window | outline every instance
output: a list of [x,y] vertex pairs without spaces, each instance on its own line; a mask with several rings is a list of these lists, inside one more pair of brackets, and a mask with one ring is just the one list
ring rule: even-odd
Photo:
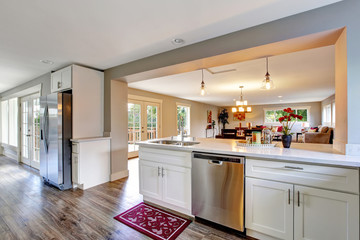
[[2,132],[2,143],[8,144],[8,128],[9,130],[8,123],[8,101],[5,101],[1,102],[1,114]]
[[335,120],[336,118],[335,115],[336,117],[335,112],[335,102],[333,102],[332,105],[332,127],[335,127]]
[[335,102],[328,104],[324,106],[323,105],[322,112],[322,125],[335,127]]
[[18,99],[16,98],[12,98],[1,103],[2,123],[2,143],[8,144],[16,147],[18,143],[17,144],[18,138]]
[[177,127],[178,135],[180,132],[180,127],[182,127],[184,129],[185,135],[190,135],[190,106],[186,106],[181,104],[177,104]]
[[[279,118],[284,115],[284,111],[282,110],[285,108],[277,109],[279,108],[276,108],[272,109],[264,109],[265,113],[265,123],[277,123]],[[303,118],[302,120],[298,119],[295,120],[298,122],[308,122],[309,120],[309,111],[310,107],[300,107],[298,108],[291,108],[294,110],[294,114],[296,114],[302,116]]]

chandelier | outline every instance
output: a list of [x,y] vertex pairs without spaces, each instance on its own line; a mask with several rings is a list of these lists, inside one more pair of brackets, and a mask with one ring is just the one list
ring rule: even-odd
[[248,106],[248,101],[243,99],[243,94],[242,89],[243,91],[244,86],[240,86],[241,91],[240,100],[236,101],[235,104],[237,106],[231,108],[233,113],[239,112],[237,113],[251,113],[252,111],[252,107],[250,106]]

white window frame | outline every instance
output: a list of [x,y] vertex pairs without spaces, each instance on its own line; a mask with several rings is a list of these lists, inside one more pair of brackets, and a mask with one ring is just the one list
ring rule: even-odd
[[182,107],[188,107],[189,109],[188,124],[188,128],[187,135],[190,136],[191,134],[191,104],[182,103],[180,102],[176,102],[176,125],[178,133],[179,133],[178,118],[178,114],[177,110],[179,106]]
[[[1,143],[4,144],[8,144],[9,142],[9,135],[8,137],[9,131],[9,113],[8,104],[8,100],[5,100],[1,101]],[[4,124],[5,120],[6,122],[6,127]]]
[[[284,109],[290,107],[288,106],[282,106],[278,107],[268,108],[263,108],[264,112],[264,124],[277,124],[281,125],[275,118],[275,122],[267,122],[266,119],[266,113],[267,111],[271,111],[284,110]],[[311,115],[310,112],[311,106],[294,106],[296,107],[291,107],[292,110],[297,110],[306,109],[307,111],[307,120],[306,122],[300,121],[298,122],[301,123],[310,123],[311,119]],[[297,123],[298,121],[297,119],[296,119],[295,120]]]
[[[3,141],[4,130],[2,124],[1,125],[1,130],[2,128],[1,135],[1,143],[5,145],[14,147],[18,147],[19,143],[18,144],[19,138],[18,124],[19,118],[19,100],[16,96],[15,98],[11,98],[4,100],[1,101],[1,107],[4,108],[3,103],[6,103],[7,113],[6,111],[7,125],[7,140]],[[15,101],[15,104],[16,108],[12,116],[10,115],[11,111],[10,106],[10,101]],[[2,121],[4,117],[3,114],[3,109],[1,111],[2,116],[1,117]],[[10,121],[11,118],[14,118],[13,121]]]
[[137,95],[129,94],[128,95],[128,102],[140,102],[140,104],[143,104],[145,102],[153,103],[155,104],[159,104],[159,120],[158,125],[159,123],[158,129],[159,127],[158,137],[161,138],[163,133],[162,128],[162,108],[163,100],[161,99],[146,97]]
[[[331,102],[327,104],[322,106],[322,125],[326,126],[335,127],[335,118],[336,120],[335,113],[336,110],[335,105],[335,101],[331,101]],[[327,109],[329,109],[330,115],[328,118],[327,114]]]

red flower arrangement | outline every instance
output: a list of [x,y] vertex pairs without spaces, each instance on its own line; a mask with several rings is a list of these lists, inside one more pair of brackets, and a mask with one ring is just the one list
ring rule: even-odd
[[292,135],[291,130],[294,124],[296,119],[302,120],[303,117],[299,115],[294,114],[294,110],[291,109],[291,108],[287,108],[282,111],[284,111],[284,115],[277,120],[281,123],[282,123],[283,127],[283,129],[282,131],[284,135]]

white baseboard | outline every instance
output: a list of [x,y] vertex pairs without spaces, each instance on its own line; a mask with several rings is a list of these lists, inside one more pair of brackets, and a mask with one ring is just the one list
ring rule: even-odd
[[360,156],[360,144],[346,144],[346,155],[359,156]]
[[113,181],[124,178],[129,176],[129,170],[123,170],[125,171],[121,171],[114,173],[112,173],[110,177],[110,181]]

